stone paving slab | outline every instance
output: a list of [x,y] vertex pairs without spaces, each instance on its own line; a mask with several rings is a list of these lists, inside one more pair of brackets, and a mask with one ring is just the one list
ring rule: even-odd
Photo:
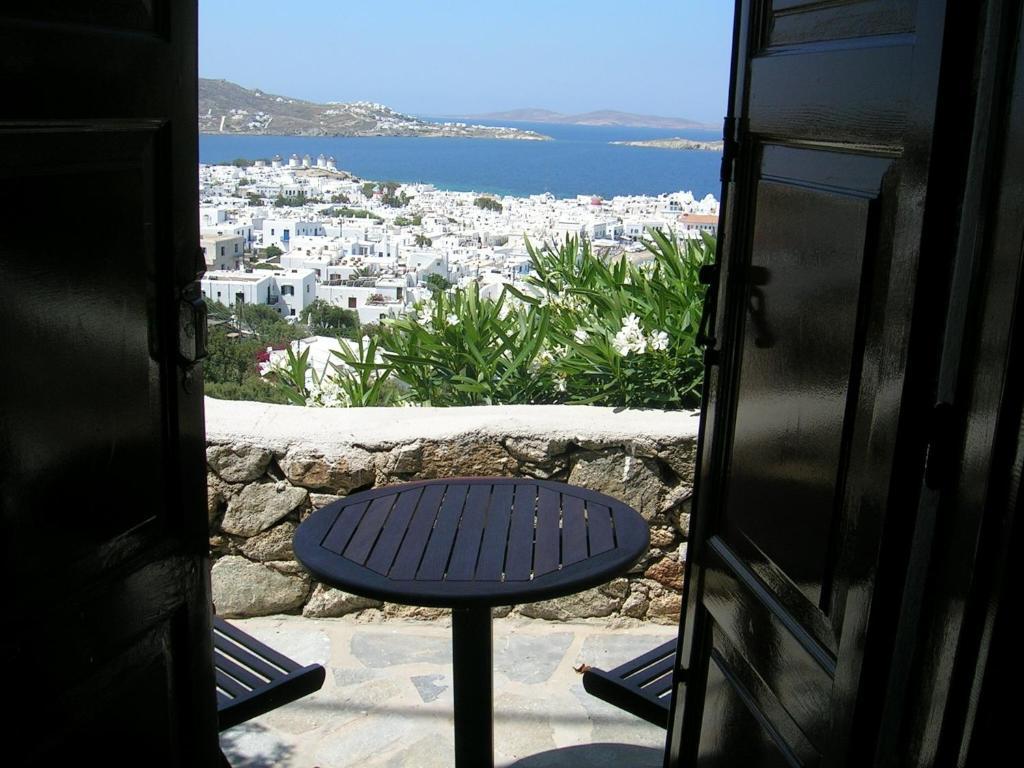
[[[435,768],[453,765],[453,734],[450,621],[393,620],[382,623],[363,623],[347,618],[314,620],[291,615],[231,621],[244,630],[301,663],[324,663],[328,670],[323,690],[223,733],[220,743],[234,768]],[[561,768],[619,766],[660,768],[666,732],[588,695],[573,668],[581,663],[611,668],[673,637],[675,628],[655,625],[614,628],[602,623],[562,623],[509,617],[494,621],[495,765],[504,768]]]

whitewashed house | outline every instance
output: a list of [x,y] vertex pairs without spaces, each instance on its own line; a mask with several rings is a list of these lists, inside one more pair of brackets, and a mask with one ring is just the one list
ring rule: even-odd
[[210,232],[201,232],[200,244],[208,271],[233,270],[238,268],[241,264],[245,247],[245,239],[231,232],[217,230]]
[[265,248],[273,244],[286,252],[290,250],[293,237],[300,236],[326,236],[326,229],[321,221],[297,219],[273,218],[264,219],[262,233],[262,243]]

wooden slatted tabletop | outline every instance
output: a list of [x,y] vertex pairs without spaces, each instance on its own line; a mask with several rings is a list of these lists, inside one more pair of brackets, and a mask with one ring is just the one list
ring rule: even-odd
[[557,482],[515,478],[461,478],[401,484],[354,494],[321,508],[300,524],[293,539],[296,557],[322,582],[359,595],[406,604],[452,608],[456,767],[479,768],[493,764],[491,607],[546,599],[582,591],[622,574],[637,561],[649,544],[649,527],[633,508],[602,494]]
[[602,494],[551,481],[489,478],[463,478],[391,486],[352,495],[322,508],[302,523],[295,536],[295,554],[321,581],[360,595],[407,604],[447,607],[511,604],[534,601],[577,592],[611,579],[633,565],[649,544],[648,526],[631,507]]

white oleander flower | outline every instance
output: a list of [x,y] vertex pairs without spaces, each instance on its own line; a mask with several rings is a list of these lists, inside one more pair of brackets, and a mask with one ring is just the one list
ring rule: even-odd
[[589,333],[585,330],[581,328],[577,328],[574,333],[574,338],[577,342],[584,343],[589,340]]
[[656,331],[650,335],[648,343],[651,349],[657,351],[662,351],[668,348],[669,342],[669,338],[667,333],[663,331]]
[[556,374],[554,378],[556,391],[565,393],[567,386],[567,378],[564,373]]
[[623,326],[613,339],[612,345],[616,352],[624,357],[632,353],[643,354],[647,351],[647,341],[640,326],[640,320],[632,313],[623,320]]
[[459,324],[459,320],[458,316],[454,313],[447,314],[446,321],[448,326],[455,326]]

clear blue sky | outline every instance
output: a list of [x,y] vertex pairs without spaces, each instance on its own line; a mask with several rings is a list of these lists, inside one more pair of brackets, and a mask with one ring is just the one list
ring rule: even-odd
[[568,113],[604,109],[689,118],[717,124],[724,113],[729,69],[733,3],[729,0],[642,0],[636,4],[617,0],[497,0],[200,0],[200,75],[227,79],[245,86],[316,101],[377,101],[402,111],[423,115],[470,114],[535,106]]

